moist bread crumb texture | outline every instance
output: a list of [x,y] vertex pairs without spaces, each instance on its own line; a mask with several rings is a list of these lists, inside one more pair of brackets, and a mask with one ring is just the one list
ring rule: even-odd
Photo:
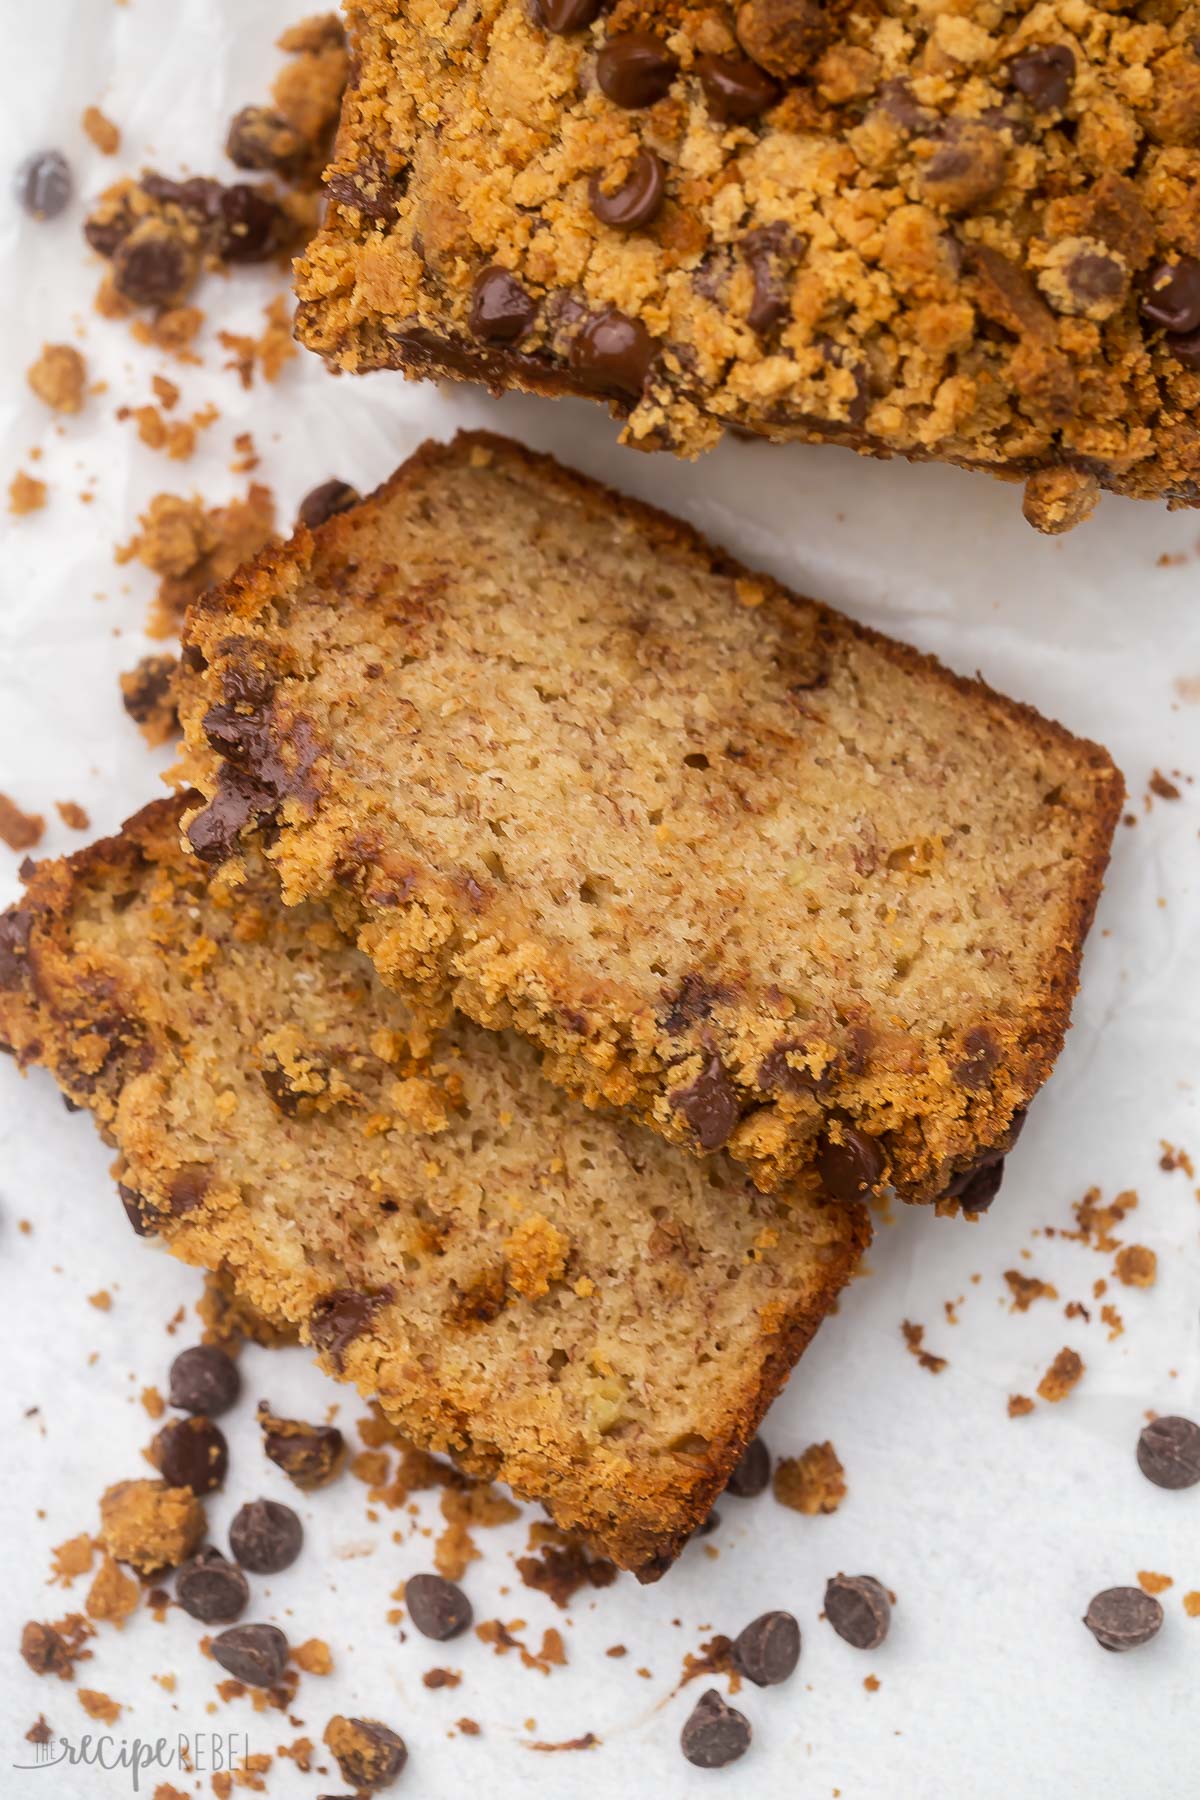
[[1090,512],[1100,487],[1192,505],[1200,495],[1200,7],[1177,0],[927,5],[915,0],[741,0],[741,4],[578,0],[352,0],[347,9],[355,62],[330,170],[326,221],[298,265],[299,333],[308,345],[347,370],[391,367],[606,398],[627,418],[626,442],[695,455],[731,424],[768,437],[839,441],[869,452],[949,461],[1028,478],[1026,515],[1043,530],[1062,531]]
[[[267,818],[285,900],[325,899],[387,980],[428,1010],[453,1002],[486,1027],[515,1026],[543,1047],[550,1076],[589,1103],[621,1106],[699,1153],[726,1148],[766,1191],[786,1182],[848,1199],[889,1180],[906,1199],[981,1206],[995,1189],[999,1160],[1060,1048],[1123,786],[1106,754],[982,686],[739,567],[684,528],[501,440],[464,435],[451,447],[426,446],[367,502],[276,548],[191,609],[180,678],[186,777],[208,801],[187,819],[190,846],[236,883],[240,832]],[[553,1265],[553,1245],[528,1242],[523,1259]]]
[[705,1516],[778,1388],[853,1268],[870,1232],[862,1210],[759,1195],[728,1159],[687,1159],[631,1121],[581,1110],[540,1076],[533,1047],[458,1019],[435,1029],[412,1014],[317,906],[283,907],[274,873],[252,853],[233,892],[180,846],[184,800],[161,800],[134,817],[119,836],[33,870],[26,899],[0,918],[0,1037],[23,1063],[47,1064],[72,1100],[89,1108],[117,1154],[115,1168],[130,1221],[187,1260],[214,1270],[276,1327],[296,1327],[331,1372],[358,1383],[419,1446],[453,1454],[469,1471],[503,1480],[645,1580],[660,1574]]

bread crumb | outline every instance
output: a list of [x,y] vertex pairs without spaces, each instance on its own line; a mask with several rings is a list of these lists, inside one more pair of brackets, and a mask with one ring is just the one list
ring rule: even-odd
[[939,1373],[948,1366],[947,1359],[923,1349],[924,1326],[905,1320],[901,1327],[906,1347],[910,1353],[917,1359],[921,1367],[934,1374]]
[[173,635],[178,629],[187,605],[213,583],[224,579],[265,545],[273,534],[275,518],[274,498],[269,488],[252,482],[245,496],[222,506],[208,507],[196,496],[186,497],[163,492],[154,496],[139,520],[139,531],[114,553],[119,565],[135,559],[161,578],[148,631],[155,636]]
[[865,1690],[872,1693],[878,1691],[881,1685],[880,1680],[872,1674],[868,1674],[863,1681],[863,1686]]
[[165,1411],[165,1403],[158,1389],[151,1385],[142,1389],[140,1397],[141,1403],[149,1417],[156,1420],[162,1417]]
[[1144,1591],[1151,1595],[1158,1595],[1173,1586],[1173,1578],[1167,1575],[1147,1570],[1138,1571],[1137,1578],[1139,1584]]
[[85,109],[81,120],[82,128],[94,146],[104,155],[114,155],[119,150],[121,139],[120,129],[98,107],[91,105]]
[[9,485],[9,512],[16,517],[25,516],[44,507],[47,495],[46,484],[23,471],[17,471]]
[[1054,1286],[1033,1276],[1026,1276],[1015,1270],[1006,1270],[1004,1274],[1004,1280],[1008,1285],[1013,1296],[1011,1311],[1025,1312],[1037,1298],[1058,1299],[1058,1292]]
[[570,1248],[570,1239],[541,1214],[534,1213],[522,1220],[510,1235],[505,1246],[505,1253],[508,1266],[508,1284],[517,1292],[529,1298],[540,1298],[548,1293],[552,1284],[562,1278]]
[[92,1651],[84,1647],[88,1639],[95,1635],[92,1627],[81,1614],[69,1614],[52,1624],[29,1620],[22,1629],[20,1653],[29,1668],[37,1675],[53,1674],[66,1681],[74,1680],[74,1663],[91,1658]]
[[83,1533],[66,1541],[52,1550],[52,1573],[50,1579],[53,1585],[71,1586],[75,1578],[90,1571],[93,1563],[95,1545],[89,1534]]
[[1056,1404],[1062,1401],[1075,1387],[1085,1371],[1085,1365],[1079,1355],[1068,1347],[1063,1347],[1038,1385],[1037,1392],[1040,1397],[1050,1403]]
[[68,800],[55,803],[56,809],[63,823],[72,830],[83,831],[90,828],[90,818],[85,809],[76,802]]
[[112,1296],[107,1289],[102,1289],[88,1296],[88,1303],[97,1310],[104,1312],[110,1311],[112,1307]]
[[256,369],[269,384],[276,381],[286,363],[298,354],[293,335],[291,318],[287,303],[282,296],[277,296],[263,309],[267,322],[261,335],[256,338],[223,330],[218,332],[219,342],[233,354],[224,367],[236,371],[244,390],[252,387]]
[[305,1641],[291,1650],[291,1660],[306,1673],[318,1676],[328,1676],[334,1667],[331,1649],[325,1640],[313,1638]]
[[80,1703],[88,1716],[110,1725],[115,1724],[123,1708],[102,1691],[80,1688],[77,1695]]
[[133,669],[118,676],[124,709],[138,726],[148,746],[156,749],[177,734],[180,728],[173,687],[179,659],[169,653],[144,656]]
[[141,1590],[138,1582],[123,1572],[111,1555],[105,1552],[99,1569],[91,1585],[85,1603],[85,1610],[89,1618],[119,1624],[136,1610],[140,1600]]
[[1180,788],[1155,767],[1148,782],[1149,793],[1164,800],[1173,801],[1178,800],[1182,797]]
[[439,1667],[435,1667],[425,1672],[422,1678],[422,1682],[425,1687],[432,1690],[457,1687],[461,1682],[461,1672]]
[[118,1483],[106,1490],[100,1501],[101,1535],[107,1548],[116,1561],[129,1564],[142,1573],[154,1573],[166,1567],[176,1567],[190,1555],[203,1536],[206,1520],[204,1509],[188,1488],[171,1488],[162,1480],[141,1479]]
[[86,382],[86,365],[80,352],[70,345],[46,343],[41,354],[27,370],[27,382],[32,391],[52,410],[66,414],[75,414],[81,410]]
[[1154,1251],[1140,1244],[1124,1246],[1117,1254],[1113,1273],[1125,1286],[1146,1288],[1155,1285],[1157,1270],[1157,1257]]
[[1008,1397],[1007,1412],[1009,1417],[1014,1418],[1027,1415],[1036,1409],[1034,1399],[1021,1394],[1013,1394]]
[[25,812],[5,794],[0,793],[0,841],[16,852],[34,848],[40,841],[44,832],[44,818],[40,815]]
[[1200,1590],[1192,1590],[1183,1595],[1183,1607],[1186,1614],[1191,1618],[1200,1617]]
[[1109,1327],[1108,1336],[1108,1341],[1113,1341],[1123,1334],[1125,1328],[1122,1317],[1115,1305],[1109,1303],[1102,1306],[1100,1310],[1101,1320]]
[[151,385],[156,398],[164,411],[171,411],[178,401],[180,396],[180,388],[168,378],[160,374],[155,374],[152,378]]
[[776,1464],[772,1484],[773,1495],[779,1503],[805,1515],[830,1514],[836,1511],[848,1491],[843,1467],[831,1442],[813,1443],[797,1458],[783,1458]]

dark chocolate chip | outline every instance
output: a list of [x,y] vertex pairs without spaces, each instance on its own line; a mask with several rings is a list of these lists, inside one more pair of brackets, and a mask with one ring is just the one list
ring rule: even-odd
[[746,1626],[734,1641],[733,1656],[735,1666],[744,1677],[760,1687],[780,1684],[794,1672],[800,1656],[801,1636],[796,1619],[787,1611],[768,1611]]
[[764,1492],[770,1480],[770,1453],[763,1439],[756,1436],[746,1447],[730,1475],[725,1492],[740,1498],[755,1498]]
[[0,916],[0,988],[15,989],[20,985],[28,967],[29,957],[29,945],[33,924],[33,913],[25,907],[13,906]]
[[1143,1428],[1138,1439],[1136,1454],[1139,1468],[1146,1478],[1161,1489],[1179,1490],[1189,1488],[1200,1482],[1200,1425],[1182,1416],[1165,1416],[1152,1421]]
[[70,167],[61,152],[51,149],[34,153],[23,161],[16,172],[15,187],[18,200],[24,211],[38,220],[47,221],[59,216],[70,201],[73,185]]
[[760,116],[780,99],[780,88],[758,65],[748,59],[701,55],[695,63],[710,114],[723,122],[745,123]]
[[284,1674],[289,1648],[285,1634],[276,1627],[266,1624],[236,1625],[216,1636],[211,1642],[211,1652],[217,1663],[236,1679],[250,1686],[265,1688],[278,1684]]
[[242,1505],[231,1522],[229,1536],[231,1551],[240,1565],[256,1574],[275,1574],[289,1567],[299,1555],[303,1540],[303,1529],[300,1519],[290,1507],[272,1500],[260,1499]]
[[650,32],[634,31],[611,38],[598,52],[596,68],[597,81],[602,92],[617,105],[627,109],[640,109],[653,105],[667,94],[678,70],[678,64],[661,39]]
[[1012,83],[1029,102],[1036,113],[1061,110],[1068,100],[1076,73],[1076,59],[1070,47],[1064,44],[1037,48],[1019,55],[1010,66]]
[[345,1453],[344,1440],[339,1428],[276,1417],[265,1402],[260,1402],[257,1410],[265,1455],[280,1468],[297,1487],[306,1491],[326,1485],[340,1471]]
[[535,0],[536,15],[546,31],[553,35],[565,36],[583,29],[592,23],[601,10],[603,0]]
[[120,239],[112,254],[113,282],[118,292],[134,305],[169,307],[179,303],[191,288],[197,272],[197,258],[190,246],[178,235],[163,227],[157,220],[148,219]]
[[993,196],[1004,183],[1008,152],[1003,137],[980,120],[952,121],[946,125],[945,139],[922,168],[920,178],[926,197],[955,215],[969,212]]
[[890,1624],[891,1606],[888,1592],[877,1579],[868,1575],[848,1577],[841,1574],[827,1582],[824,1600],[825,1616],[839,1637],[855,1648],[869,1650],[877,1648],[886,1638]]
[[682,1114],[703,1151],[717,1150],[726,1143],[738,1122],[740,1108],[737,1092],[720,1057],[714,1054],[691,1084],[672,1093],[671,1102],[676,1111]]
[[743,1714],[728,1705],[716,1689],[708,1689],[701,1695],[681,1730],[680,1743],[683,1754],[690,1764],[707,1769],[723,1767],[741,1757],[749,1747],[752,1734],[749,1722]]
[[757,1085],[765,1090],[793,1094],[826,1092],[833,1083],[837,1063],[827,1064],[818,1077],[805,1064],[795,1067],[789,1060],[789,1052],[797,1053],[801,1057],[807,1054],[805,1046],[799,1042],[783,1040],[767,1053],[760,1064],[756,1076]]
[[589,201],[592,211],[601,223],[622,231],[631,231],[643,228],[656,218],[663,204],[666,190],[665,175],[659,158],[651,151],[643,149],[636,154],[624,183],[612,193],[604,192],[599,174],[592,176],[589,188]]
[[182,1168],[173,1176],[169,1191],[169,1211],[174,1218],[184,1216],[202,1205],[209,1186],[209,1171],[201,1165],[190,1165]]
[[65,1110],[70,1114],[78,1113],[84,1109],[77,1103],[66,1093],[62,1093],[60,1097]]
[[939,116],[918,102],[909,84],[899,77],[886,80],[880,90],[878,110],[905,132],[931,135],[939,121]]
[[339,1718],[336,1723],[336,1734],[331,1730],[326,1739],[330,1744],[342,1778],[362,1791],[371,1790],[390,1785],[404,1768],[408,1753],[404,1740],[381,1721],[361,1718]]
[[340,205],[355,208],[369,218],[386,222],[396,216],[399,202],[407,188],[409,170],[405,167],[393,172],[374,159],[367,158],[352,171],[343,171],[330,175],[326,182],[326,190],[330,199]]
[[140,186],[147,195],[164,204],[177,206],[197,220],[208,223],[215,221],[220,214],[222,189],[220,182],[208,177],[192,177],[179,181],[148,170],[141,178]]
[[1189,333],[1168,333],[1163,340],[1164,346],[1182,366],[1190,370],[1200,369],[1200,329]]
[[964,1034],[961,1047],[961,1057],[953,1069],[953,1077],[957,1084],[973,1091],[987,1084],[1000,1060],[1001,1050],[991,1030],[986,1026],[973,1027]]
[[753,295],[746,321],[757,336],[766,338],[790,313],[790,265],[804,248],[783,226],[776,224],[755,229],[745,235],[740,246],[750,268],[753,282]]
[[231,120],[226,139],[226,153],[235,166],[245,170],[287,173],[295,170],[307,160],[308,147],[302,135],[279,113],[268,107],[251,105],[241,109]]
[[981,1166],[967,1172],[960,1177],[950,1196],[958,1199],[961,1210],[968,1214],[977,1214],[987,1211],[996,1197],[1002,1184],[1005,1166],[1004,1156],[998,1156],[990,1159]]
[[254,818],[270,818],[277,802],[264,785],[243,770],[223,765],[218,776],[217,788],[212,798],[190,823],[186,835],[193,852],[200,860],[210,864],[222,863],[236,847],[242,829]]
[[643,324],[614,309],[610,309],[588,320],[571,343],[569,361],[572,371],[582,383],[597,391],[625,397],[640,398],[656,352],[656,346]]
[[1163,327],[1168,333],[1188,335],[1200,328],[1200,259],[1183,255],[1175,264],[1161,263],[1151,270],[1145,280],[1141,301],[1142,316],[1153,325]]
[[390,1287],[373,1294],[347,1288],[333,1291],[317,1304],[310,1317],[309,1326],[310,1339],[316,1349],[327,1352],[340,1370],[346,1347],[369,1328],[377,1311],[393,1297]]
[[158,1216],[141,1195],[124,1184],[118,1183],[118,1190],[126,1215],[136,1234],[144,1238],[156,1235],[158,1228]]
[[311,490],[301,502],[298,511],[299,521],[310,529],[315,529],[337,514],[347,510],[359,503],[361,496],[355,488],[346,482],[334,478]]
[[705,1518],[694,1530],[693,1537],[703,1538],[712,1534],[720,1526],[720,1514],[714,1509],[709,1512]]
[[1127,278],[1123,264],[1116,257],[1089,249],[1076,255],[1063,267],[1063,277],[1074,302],[1081,312],[1098,305],[1110,307],[1124,296]]
[[1100,1646],[1111,1652],[1123,1652],[1142,1646],[1156,1636],[1163,1623],[1163,1608],[1158,1600],[1137,1587],[1115,1587],[1098,1593],[1091,1601],[1083,1621]]
[[827,1131],[819,1138],[815,1160],[815,1168],[826,1194],[835,1200],[846,1201],[858,1199],[878,1186],[886,1161],[875,1139],[854,1127],[843,1125],[841,1129],[841,1141],[836,1143]]
[[473,336],[482,341],[500,343],[515,343],[525,335],[533,321],[537,308],[534,300],[510,271],[498,265],[490,265],[475,278],[468,323]]
[[213,1417],[223,1414],[235,1404],[240,1392],[240,1378],[236,1364],[226,1352],[217,1346],[202,1344],[185,1349],[173,1361],[170,1372],[169,1395],[171,1405],[192,1413],[203,1413]]
[[421,1573],[408,1578],[403,1597],[414,1626],[425,1636],[441,1642],[457,1636],[470,1625],[474,1613],[469,1600],[457,1585],[435,1574]]
[[249,1602],[249,1585],[243,1572],[214,1548],[206,1548],[180,1567],[176,1576],[175,1593],[178,1603],[188,1614],[204,1623],[226,1623],[239,1617]]
[[669,1010],[663,1020],[663,1031],[672,1036],[677,1036],[687,1027],[710,1017],[715,1006],[731,999],[730,990],[719,984],[714,984],[695,972],[689,972],[683,976],[678,988],[673,992],[663,989],[663,998],[669,1003]]
[[218,1489],[224,1480],[228,1466],[228,1453],[226,1441],[220,1429],[205,1415],[196,1415],[167,1424],[154,1439],[154,1452],[162,1477],[171,1487],[188,1487],[194,1494],[202,1496]]
[[277,251],[287,231],[281,209],[254,184],[236,183],[220,191],[220,230],[218,244],[219,255],[227,262],[244,263],[264,261]]

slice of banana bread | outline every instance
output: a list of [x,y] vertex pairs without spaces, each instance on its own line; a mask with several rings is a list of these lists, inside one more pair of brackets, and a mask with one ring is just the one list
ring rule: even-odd
[[234,895],[180,847],[181,800],[161,800],[135,816],[118,836],[32,871],[25,900],[0,918],[0,1032],[22,1063],[43,1062],[117,1149],[122,1198],[136,1231],[160,1233],[177,1255],[230,1276],[239,1296],[316,1347],[329,1370],[359,1384],[421,1446],[453,1453],[468,1470],[502,1479],[646,1580],[662,1572],[709,1509],[768,1405],[852,1269],[870,1233],[863,1211],[755,1195],[733,1163],[686,1158],[628,1119],[584,1112],[541,1077],[530,1045],[456,1019],[435,1030],[415,1018],[317,906],[283,907],[274,874],[253,857]]
[[513,1025],[545,1047],[551,1077],[587,1099],[628,1107],[671,1139],[747,1162],[763,1190],[789,1179],[848,1198],[889,1180],[906,1199],[984,1204],[1021,1115],[1059,1053],[1123,787],[1108,755],[1023,707],[737,565],[688,529],[502,440],[468,434],[448,447],[426,445],[372,499],[264,554],[190,612],[180,681],[186,779],[209,798],[187,827],[197,854],[235,869],[240,831],[268,819],[285,899],[327,898],[387,981],[495,1027]]
[[348,0],[354,64],[327,184],[327,218],[297,268],[300,339],[342,370],[388,369],[609,400],[633,446],[696,455],[730,426],[772,438],[841,443],[864,453],[943,461],[1027,480],[1025,515],[1042,531],[1062,531],[1090,513],[1101,488],[1188,505],[1200,503],[1200,15],[1194,0],[957,1],[837,0],[457,0],[456,5]]

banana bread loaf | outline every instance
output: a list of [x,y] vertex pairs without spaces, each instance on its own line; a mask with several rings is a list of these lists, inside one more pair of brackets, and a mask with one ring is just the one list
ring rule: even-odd
[[229,1276],[239,1297],[316,1347],[329,1370],[359,1384],[420,1446],[451,1452],[468,1470],[502,1479],[644,1579],[660,1574],[707,1512],[772,1398],[851,1271],[869,1233],[862,1210],[757,1197],[733,1163],[688,1159],[630,1121],[580,1110],[538,1075],[536,1053],[522,1040],[451,1019],[439,1030],[417,1021],[315,905],[284,909],[273,873],[252,857],[238,893],[222,892],[180,844],[181,800],[160,800],[132,819],[119,836],[33,870],[26,900],[0,919],[0,1033],[23,1063],[43,1062],[116,1147],[122,1196],[136,1231],[160,1233],[177,1255]]
[[773,438],[838,442],[868,453],[945,461],[1027,479],[1026,514],[1042,530],[1061,531],[1091,511],[1100,488],[1194,506],[1200,491],[1200,11],[1193,0],[935,5],[905,0],[721,0],[696,8],[673,0],[350,1],[355,60],[328,182],[326,223],[298,265],[299,336],[344,370],[389,368],[611,400],[631,445],[696,454],[731,426]]
[[502,440],[470,435],[421,450],[374,497],[262,556],[189,613],[180,681],[185,777],[208,801],[187,824],[192,848],[236,877],[239,834],[266,820],[286,900],[325,899],[388,981],[435,1008],[449,998],[482,1025],[516,1027],[545,1048],[550,1076],[588,1101],[627,1107],[668,1137],[704,1153],[726,1147],[766,1191],[786,1181],[850,1198],[889,1180],[905,1198],[981,1206],[995,1189],[1001,1156],[1060,1047],[1123,786],[1106,753],[982,686],[741,568],[686,528]]

